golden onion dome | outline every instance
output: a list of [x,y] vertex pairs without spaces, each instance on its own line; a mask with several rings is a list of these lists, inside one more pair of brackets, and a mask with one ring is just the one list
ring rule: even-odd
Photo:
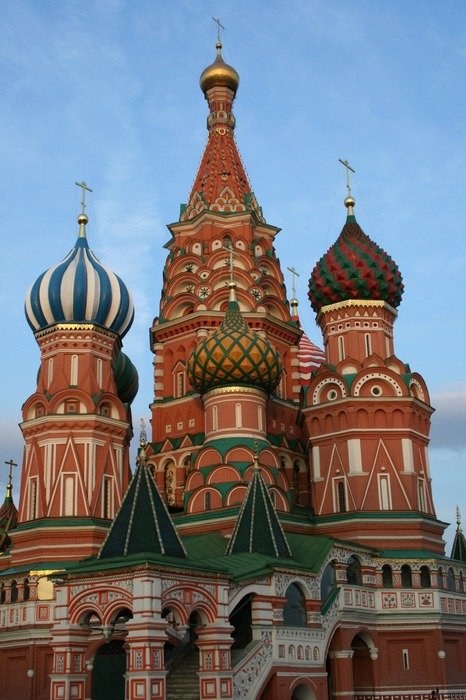
[[222,45],[219,39],[216,44],[217,54],[215,60],[212,64],[205,68],[200,77],[200,86],[205,95],[209,89],[215,87],[226,87],[231,89],[235,94],[238,88],[240,79],[236,70],[225,62],[221,54]]

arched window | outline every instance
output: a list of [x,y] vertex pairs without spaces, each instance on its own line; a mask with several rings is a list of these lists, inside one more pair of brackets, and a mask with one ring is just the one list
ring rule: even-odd
[[382,573],[383,587],[386,588],[392,588],[393,586],[393,575],[392,568],[390,565],[386,564],[382,566]]
[[323,573],[321,581],[320,590],[320,597],[323,604],[335,589],[336,585],[336,579],[335,566],[333,561],[326,565],[326,567]]
[[286,602],[283,611],[283,625],[290,627],[307,627],[307,620],[305,598],[301,590],[297,585],[293,583],[287,588],[285,596],[286,598]]
[[455,575],[453,570],[451,567],[448,569],[447,576],[447,587],[449,591],[453,591],[453,593],[456,589],[455,580]]
[[29,581],[26,577],[23,582],[23,599],[24,601],[28,601],[30,597],[30,594]]
[[242,407],[240,403],[236,403],[235,408],[235,424],[236,428],[241,428],[242,426]]
[[460,571],[459,576],[459,583],[458,581],[459,587],[459,592],[465,593],[464,592],[464,580],[463,573],[464,572]]
[[233,244],[231,236],[227,234],[223,236],[223,245],[226,249],[230,250],[233,248]]
[[346,502],[345,485],[343,481],[338,481],[337,488],[338,512],[346,512]]
[[431,581],[430,570],[428,566],[424,565],[420,567],[420,583],[422,588],[430,588],[431,586]]
[[18,588],[16,580],[11,581],[11,590],[10,597],[11,603],[16,603],[18,600]]
[[0,586],[0,604],[4,604],[5,602],[5,587],[4,583],[1,583]]
[[356,556],[352,555],[348,560],[346,573],[347,583],[351,585],[362,585],[362,577],[361,564],[359,560]]
[[403,588],[412,588],[412,574],[411,569],[409,565],[406,564],[401,567],[401,584]]
[[443,571],[442,567],[439,567],[438,572],[438,586],[441,590],[442,589],[444,588]]
[[369,357],[372,353],[372,348],[371,337],[369,333],[365,333],[365,345],[366,357]]
[[211,493],[209,492],[205,493],[204,506],[205,511],[210,511],[211,509]]
[[343,335],[338,337],[338,342],[339,360],[342,361],[345,357],[345,348],[344,339]]
[[71,387],[72,386],[77,386],[78,384],[78,356],[76,355],[72,355],[71,358],[70,382]]
[[217,406],[213,406],[212,411],[212,428],[213,432],[218,430],[218,408]]

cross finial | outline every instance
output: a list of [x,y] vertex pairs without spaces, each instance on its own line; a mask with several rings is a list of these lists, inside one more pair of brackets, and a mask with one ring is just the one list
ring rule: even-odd
[[74,182],[77,186],[82,188],[82,196],[81,205],[82,209],[81,214],[85,215],[85,206],[86,208],[85,199],[85,195],[86,191],[87,191],[91,193],[94,191],[87,185],[88,184],[84,181],[80,183],[78,182]]
[[296,287],[295,283],[296,281],[296,277],[300,276],[295,269],[293,265],[292,267],[287,267],[287,269],[291,272],[292,276],[292,290],[293,298],[296,298]]
[[147,444],[147,440],[146,423],[144,418],[140,418],[140,445],[142,446]]
[[235,301],[236,299],[235,293],[236,283],[234,277],[234,255],[237,254],[234,249],[231,243],[223,246],[225,250],[227,250],[229,254],[229,259],[228,264],[230,271],[230,279],[228,285],[230,289],[230,301]]
[[220,28],[224,30],[225,32],[225,28],[221,23],[219,18],[212,17],[213,21],[217,24],[217,44],[220,44],[220,49],[221,47]]
[[459,531],[461,528],[461,515],[459,506],[457,506],[456,509],[456,520],[458,528]]
[[355,174],[355,170],[351,167],[347,159],[343,160],[344,159],[339,159],[339,162],[345,167],[346,173],[346,182],[347,196],[350,197],[352,196],[351,189],[350,177],[349,173],[350,171],[354,174]]
[[5,464],[9,466],[9,471],[7,489],[7,495],[11,496],[12,486],[12,468],[18,466],[11,458],[9,461],[5,461]]
[[253,461],[253,469],[256,470],[260,470],[260,466],[258,462],[259,454],[257,439],[255,436],[253,444],[254,446]]

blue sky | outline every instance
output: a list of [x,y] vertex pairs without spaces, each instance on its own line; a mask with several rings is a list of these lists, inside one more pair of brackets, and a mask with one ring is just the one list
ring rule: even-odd
[[297,287],[301,318],[309,336],[318,344],[321,337],[307,299],[307,282],[314,263],[335,240],[344,221],[344,174],[337,158],[347,158],[357,171],[353,185],[357,217],[364,230],[392,255],[404,276],[405,292],[395,327],[396,354],[426,378],[434,407],[431,458],[438,517],[451,522],[457,503],[466,512],[466,387],[464,303],[466,288],[466,252],[463,209],[466,166],[465,76],[466,72],[466,6],[462,0],[433,1],[233,0],[216,1],[108,0],[4,0],[0,17],[0,67],[3,85],[0,95],[0,202],[2,223],[3,267],[0,283],[1,348],[0,458],[21,460],[22,442],[18,427],[22,402],[33,392],[40,354],[22,311],[27,288],[41,272],[62,258],[74,244],[79,200],[74,181],[85,179],[94,190],[89,206],[88,238],[95,253],[122,277],[134,293],[137,316],[123,345],[140,372],[141,387],[133,409],[136,427],[142,415],[148,420],[152,389],[152,356],[148,348],[148,328],[158,309],[168,223],[178,219],[179,203],[186,202],[205,143],[207,106],[197,83],[201,70],[214,59],[215,32],[211,16],[220,16],[224,27],[224,58],[236,67],[242,80],[235,105],[237,139],[251,182],[268,222],[282,228],[275,245],[283,268],[294,265],[300,273]]

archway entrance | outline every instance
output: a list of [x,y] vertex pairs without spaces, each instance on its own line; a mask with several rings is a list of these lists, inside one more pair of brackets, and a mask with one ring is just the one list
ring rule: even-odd
[[203,624],[200,616],[197,612],[193,612],[189,618],[184,641],[171,655],[166,663],[168,674],[166,678],[166,698],[199,698],[199,651],[196,643],[197,639],[197,634],[196,629]]
[[351,647],[353,651],[353,671],[354,695],[367,695],[373,693],[373,665],[370,656],[370,651],[367,643],[363,638],[358,635],[353,639]]
[[120,640],[113,640],[102,645],[98,649],[94,658],[92,677],[92,700],[124,700],[125,692],[126,654],[123,647],[124,642]]
[[312,689],[308,686],[304,684],[300,684],[294,688],[292,693],[291,700],[316,700],[316,696]]

